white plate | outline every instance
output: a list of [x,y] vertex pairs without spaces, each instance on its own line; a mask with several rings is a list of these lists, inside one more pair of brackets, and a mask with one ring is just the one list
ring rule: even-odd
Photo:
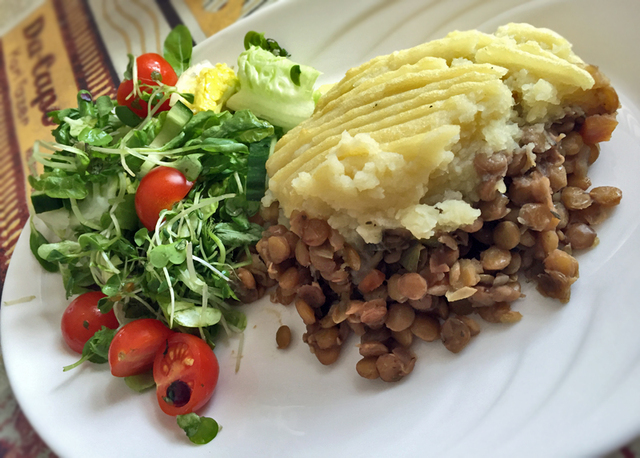
[[[483,325],[483,332],[460,354],[454,356],[437,343],[417,345],[419,361],[412,375],[396,385],[361,379],[353,370],[358,357],[353,338],[334,367],[322,367],[300,341],[302,325],[292,309],[264,302],[247,308],[249,320],[240,372],[234,373],[237,340],[221,344],[217,351],[223,371],[214,398],[201,413],[216,418],[224,428],[212,443],[198,447],[190,444],[171,418],[161,413],[152,393],[137,395],[109,374],[107,366],[87,365],[65,374],[61,368],[77,358],[60,339],[59,320],[66,303],[59,276],[43,272],[29,252],[26,234],[19,241],[4,288],[4,301],[35,295],[32,302],[2,307],[1,335],[6,367],[15,394],[31,423],[53,450],[64,457],[163,456],[269,457],[472,456],[564,457],[603,454],[640,433],[640,315],[635,288],[637,259],[640,252],[640,187],[637,176],[640,165],[640,92],[636,81],[640,72],[639,33],[640,3],[633,1],[535,1],[519,7],[519,1],[426,1],[422,0],[353,2],[283,1],[229,28],[196,48],[196,58],[234,63],[246,31],[255,29],[279,40],[297,60],[325,71],[322,82],[337,80],[347,68],[377,55],[442,36],[452,29],[478,28],[492,32],[501,22],[522,21],[553,28],[574,43],[577,54],[601,67],[619,91],[623,105],[619,117],[620,125],[591,172],[594,184],[612,184],[624,189],[624,199],[612,218],[599,228],[600,244],[596,249],[579,255],[581,276],[568,306],[545,300],[532,291],[517,306],[525,318],[514,326]],[[294,328],[294,344],[286,351],[275,350],[274,334],[281,322]]]

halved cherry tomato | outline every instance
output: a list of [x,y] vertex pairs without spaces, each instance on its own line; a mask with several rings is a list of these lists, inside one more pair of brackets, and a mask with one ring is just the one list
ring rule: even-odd
[[136,192],[135,199],[135,206],[137,215],[144,226],[150,231],[154,230],[159,217],[160,210],[171,209],[173,205],[183,199],[188,193],[193,185],[180,171],[173,168],[160,166],[153,169],[143,177]]
[[173,332],[158,320],[150,318],[135,320],[123,326],[114,337],[109,348],[108,359],[112,375],[120,378],[143,373],[151,369],[158,349],[165,346],[166,340]]
[[112,310],[104,314],[98,309],[97,304],[100,299],[106,297],[101,291],[92,291],[80,295],[71,302],[63,313],[61,321],[61,327],[62,335],[65,341],[70,348],[78,353],[82,353],[85,343],[99,330],[104,326],[115,330],[119,325],[114,313]]
[[217,358],[207,343],[198,337],[183,333],[174,333],[167,340],[166,347],[158,350],[153,367],[153,374],[157,387],[156,392],[159,405],[166,414],[174,416],[190,413],[199,409],[210,399],[217,384],[219,373],[219,366]]
[[[162,84],[170,86],[174,86],[178,79],[177,75],[169,63],[161,56],[155,53],[147,53],[136,58],[137,74],[138,79],[142,85],[141,90],[147,93],[151,93],[153,89],[144,85],[155,86]],[[118,104],[129,107],[134,113],[141,117],[146,117],[148,113],[148,102],[133,96],[129,97],[133,90],[133,80],[124,80],[118,88],[117,95]],[[157,112],[169,110],[169,102],[167,99],[160,107]]]

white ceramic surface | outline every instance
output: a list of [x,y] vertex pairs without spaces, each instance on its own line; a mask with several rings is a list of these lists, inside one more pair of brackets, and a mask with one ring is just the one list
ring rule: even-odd
[[[575,51],[586,60],[601,66],[621,95],[620,125],[590,173],[595,185],[613,184],[623,189],[624,199],[611,218],[599,228],[600,246],[579,256],[581,277],[574,286],[571,302],[564,306],[542,298],[530,288],[516,307],[525,318],[514,326],[483,325],[482,333],[460,354],[454,356],[437,343],[416,345],[419,361],[408,379],[393,385],[361,379],[353,369],[358,358],[355,338],[349,341],[338,364],[323,368],[300,340],[303,329],[294,309],[264,301],[246,308],[249,321],[239,373],[234,372],[238,340],[221,343],[216,350],[221,362],[221,379],[212,400],[201,413],[216,418],[224,429],[210,445],[192,446],[171,419],[160,412],[153,393],[136,394],[110,375],[106,365],[86,365],[67,374],[61,368],[77,359],[65,346],[59,332],[60,315],[67,304],[59,276],[43,272],[29,252],[27,233],[20,237],[5,284],[0,320],[5,363],[14,392],[31,424],[61,457],[167,456],[266,457],[371,457],[490,456],[547,457],[592,456],[608,452],[640,433],[640,313],[635,292],[640,241],[640,183],[640,89],[636,81],[640,71],[639,31],[640,3],[634,0],[533,1],[522,5],[516,0],[450,1],[401,0],[395,1],[283,0],[215,35],[196,49],[195,58],[234,63],[247,30],[263,31],[286,47],[296,60],[322,70],[321,83],[337,80],[348,68],[374,56],[445,35],[449,30],[474,28],[489,31],[508,21],[522,21],[555,29],[575,44]],[[274,335],[281,322],[292,327],[295,341],[287,351],[276,350]],[[33,295],[33,301],[5,306],[5,302]]]

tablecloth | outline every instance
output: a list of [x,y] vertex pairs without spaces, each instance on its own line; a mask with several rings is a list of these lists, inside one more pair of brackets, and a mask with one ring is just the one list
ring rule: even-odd
[[[28,160],[34,140],[49,138],[52,127],[45,114],[49,111],[74,105],[78,89],[87,89],[96,97],[103,95],[115,96],[115,92],[126,66],[128,53],[136,55],[147,52],[162,52],[162,41],[172,27],[183,23],[190,28],[195,44],[275,0],[0,0],[0,200],[3,204],[0,210],[0,293],[10,260],[21,230],[28,218],[26,177],[28,173]],[[56,457],[30,425],[12,394],[0,353],[0,457]],[[640,439],[612,453],[607,458],[627,458],[640,457]]]

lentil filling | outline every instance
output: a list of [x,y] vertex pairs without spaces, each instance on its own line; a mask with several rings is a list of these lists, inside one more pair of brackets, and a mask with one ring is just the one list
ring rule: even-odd
[[[481,179],[477,189],[479,201],[473,205],[482,213],[474,223],[450,232],[438,233],[429,240],[417,240],[407,229],[386,230],[378,244],[347,243],[342,235],[324,220],[310,217],[303,211],[293,211],[286,226],[278,223],[278,203],[261,210],[260,218],[266,229],[253,254],[253,264],[239,271],[241,296],[252,300],[262,295],[267,287],[275,286],[270,296],[273,302],[294,305],[306,327],[303,339],[320,362],[326,365],[335,362],[350,334],[355,333],[359,339],[358,350],[362,357],[355,369],[364,378],[396,382],[411,372],[417,359],[412,349],[417,341],[440,342],[453,354],[462,351],[482,329],[478,320],[493,323],[516,323],[523,317],[511,305],[520,298],[522,281],[534,280],[541,295],[567,303],[570,298],[572,284],[578,280],[579,268],[576,251],[595,247],[598,241],[596,228],[621,201],[622,191],[609,185],[593,187],[587,171],[600,155],[598,143],[609,139],[616,125],[617,95],[595,67],[587,67],[597,83],[597,104],[591,99],[565,110],[565,116],[550,124],[523,125],[520,146],[514,153],[499,152],[475,157],[474,166]],[[501,192],[495,188],[498,180],[504,180],[507,189]]]

